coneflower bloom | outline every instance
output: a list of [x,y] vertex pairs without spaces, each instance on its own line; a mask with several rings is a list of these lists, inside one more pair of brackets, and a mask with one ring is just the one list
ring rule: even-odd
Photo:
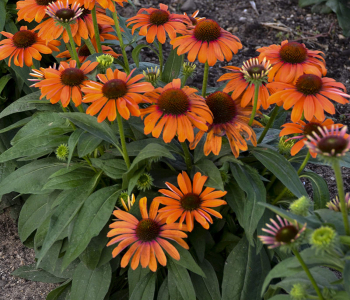
[[56,47],[62,44],[58,41],[52,41],[48,42],[48,43],[41,38],[32,30],[28,30],[26,26],[21,26],[20,30],[14,34],[9,33],[4,31],[0,32],[3,35],[8,38],[0,41],[0,61],[8,57],[9,57],[8,66],[10,66],[12,58],[15,65],[18,66],[23,67],[23,63],[29,67],[33,65],[33,59],[40,61],[42,57],[40,53],[45,54],[50,54],[54,51],[59,51],[59,48]]
[[180,255],[174,246],[165,239],[168,239],[176,242],[185,249],[189,249],[188,244],[182,239],[188,237],[185,233],[179,229],[179,224],[165,224],[165,222],[158,213],[159,202],[152,201],[149,212],[147,210],[147,197],[140,198],[139,205],[142,218],[140,221],[131,214],[121,210],[116,210],[112,213],[118,220],[110,225],[111,229],[106,237],[115,237],[106,245],[109,246],[119,243],[117,247],[112,251],[112,256],[115,257],[122,251],[129,246],[129,248],[121,259],[121,267],[124,268],[130,263],[130,267],[135,270],[141,262],[142,269],[148,267],[154,273],[157,269],[157,260],[163,267],[168,263],[163,248],[170,256],[176,260],[180,260]]
[[158,138],[163,130],[163,139],[166,143],[170,143],[177,133],[180,142],[184,142],[186,139],[191,142],[194,140],[194,126],[205,131],[208,129],[208,124],[212,124],[212,114],[202,97],[196,94],[197,90],[186,86],[181,88],[181,79],[175,79],[163,88],[159,87],[151,92],[145,94],[147,101],[153,105],[141,110],[142,119],[145,115],[149,115],[144,120],[145,127],[143,133],[148,134],[152,133],[153,137]]
[[[341,205],[338,196],[336,196],[336,198],[331,201],[327,202],[326,206],[331,210],[339,212],[341,211]],[[350,193],[346,193],[345,198],[345,202],[348,213],[350,212]]]
[[83,12],[83,10],[77,2],[74,2],[71,6],[68,1],[68,0],[66,2],[60,1],[50,3],[46,8],[46,12],[51,18],[41,23],[33,29],[38,31],[38,35],[46,41],[50,41],[59,38],[65,30],[64,26],[71,26],[72,36],[74,37],[78,31],[78,26],[72,26],[71,24],[75,23],[77,19]]
[[135,29],[140,28],[139,35],[146,36],[146,41],[152,44],[156,36],[160,43],[164,44],[166,40],[166,32],[172,40],[176,37],[176,32],[181,29],[185,29],[187,27],[182,22],[189,23],[189,19],[186,15],[171,14],[168,10],[168,6],[160,3],[160,9],[152,8],[147,9],[143,8],[139,10],[136,16],[132,17],[127,20],[129,26],[133,24],[132,30],[132,34],[134,34]]
[[26,21],[27,22],[33,22],[31,21],[35,20],[35,22],[39,23],[42,21],[46,14],[46,8],[50,3],[58,1],[56,0],[25,0],[23,1],[17,1],[17,4],[16,2],[18,13],[17,11],[18,17],[18,21],[22,20],[22,19]]
[[305,141],[305,145],[309,148],[310,153],[316,153],[327,159],[328,158],[332,158],[344,156],[350,149],[350,135],[346,134],[347,126],[343,126],[341,131],[338,126],[333,125],[330,130],[326,127],[320,128],[318,129],[318,133],[313,132],[313,134],[308,136],[308,141]]
[[[299,141],[295,143],[291,149],[291,155],[293,156],[297,154],[304,146],[304,142],[307,141],[307,136],[313,136],[313,131],[318,135],[320,134],[319,129],[321,127],[325,127],[330,130],[333,125],[337,126],[340,128],[344,126],[343,124],[334,124],[334,121],[331,119],[327,119],[322,122],[317,120],[318,119],[314,118],[309,122],[305,122],[301,120],[295,123],[287,123],[281,126],[284,128],[280,131],[280,136],[284,136],[292,134],[296,134],[298,136],[294,136],[286,140],[286,142],[293,139],[298,139]],[[317,153],[310,153],[314,159],[317,155]]]
[[204,17],[197,17],[199,12],[199,10],[197,10],[191,15],[187,15],[186,11],[184,14],[184,15],[188,17],[190,20],[193,26],[197,25],[198,22],[205,19]]
[[[39,68],[41,69],[32,69],[32,72],[28,74],[33,77],[35,77],[27,80],[30,81],[34,82],[34,84],[30,86],[32,87],[35,86],[36,83],[41,81],[41,80],[45,79],[45,71],[46,69],[42,67]],[[50,65],[49,69],[50,68],[56,69],[56,63],[55,62],[52,68]]]
[[202,176],[200,172],[196,173],[193,179],[193,185],[186,172],[183,172],[177,176],[178,188],[168,182],[165,183],[169,189],[162,189],[158,191],[165,196],[155,197],[154,200],[166,206],[159,210],[159,218],[166,218],[166,223],[171,224],[179,219],[180,229],[184,221],[186,222],[187,230],[191,232],[194,227],[194,220],[201,224],[205,229],[209,229],[209,223],[214,223],[210,214],[218,218],[222,218],[221,214],[211,207],[218,207],[227,204],[225,200],[218,199],[226,195],[227,191],[218,191],[211,187],[207,187],[202,191],[204,185],[208,177],[206,176]]
[[259,86],[259,93],[258,98],[257,109],[259,109],[261,105],[266,110],[269,106],[267,100],[270,94],[266,86],[267,79],[267,75],[271,68],[270,64],[264,59],[261,63],[256,59],[252,58],[242,64],[244,65],[240,68],[233,66],[228,66],[223,68],[231,71],[231,73],[223,74],[217,81],[224,81],[229,80],[222,92],[230,93],[229,92],[233,91],[231,95],[233,99],[241,97],[241,106],[245,107],[249,104],[254,104],[254,97],[255,85],[258,84]]
[[[113,28],[109,25],[102,24],[98,24],[99,33],[100,37],[100,41],[102,42],[106,40],[118,40],[118,37],[115,35],[108,33],[111,32],[115,32]],[[92,37],[94,37],[94,30],[92,33]],[[125,32],[124,31],[121,27],[121,32]]]
[[108,9],[113,12],[115,11],[115,8],[114,3],[116,3],[122,7],[123,7],[123,2],[128,2],[128,0],[77,0],[77,1],[80,5],[85,7],[87,9],[92,10],[96,4],[102,5],[101,6],[105,9],[109,8]]
[[220,27],[216,21],[209,19],[199,21],[195,27],[189,27],[184,30],[181,29],[177,32],[182,35],[171,40],[170,43],[174,49],[178,47],[177,54],[180,55],[188,53],[187,57],[190,62],[194,62],[197,57],[200,63],[204,63],[208,62],[209,66],[213,66],[218,60],[223,61],[225,57],[228,62],[232,59],[232,51],[235,55],[243,46],[238,38]]
[[315,117],[322,122],[325,118],[324,111],[334,115],[335,111],[334,106],[327,98],[342,104],[347,104],[349,101],[343,97],[349,98],[350,96],[344,92],[346,90],[343,84],[335,81],[336,80],[326,77],[322,78],[313,74],[305,74],[298,78],[295,85],[279,82],[274,82],[267,84],[268,88],[277,91],[269,97],[268,102],[270,104],[277,103],[280,107],[282,104],[285,111],[293,107],[291,118],[293,122],[299,121],[304,113],[305,119],[310,121]]
[[285,219],[283,219],[279,216],[277,216],[279,223],[272,219],[269,220],[272,224],[266,224],[268,228],[263,228],[262,230],[271,235],[265,236],[261,236],[263,235],[258,236],[263,244],[269,245],[268,248],[271,249],[282,246],[292,246],[300,238],[302,233],[306,230],[306,224],[300,229],[297,222],[294,224]]
[[86,81],[88,79],[86,75],[94,69],[98,64],[98,62],[91,63],[90,61],[85,62],[80,68],[76,68],[76,61],[73,60],[68,63],[62,61],[58,69],[50,68],[45,69],[44,74],[45,77],[46,78],[35,84],[35,87],[39,87],[41,90],[41,98],[46,97],[50,102],[54,104],[61,101],[63,107],[67,107],[71,99],[74,102],[75,106],[79,106],[82,102],[82,96],[81,89],[83,85]]
[[129,119],[130,115],[135,116],[140,116],[139,103],[146,99],[142,94],[153,90],[154,88],[151,83],[145,82],[137,82],[145,77],[141,74],[131,77],[135,69],[128,75],[126,73],[122,72],[117,69],[113,72],[111,68],[107,68],[106,74],[98,74],[97,77],[102,83],[91,81],[86,83],[82,90],[85,94],[83,101],[85,103],[92,103],[88,108],[86,112],[87,114],[94,115],[101,111],[96,121],[100,122],[104,121],[107,116],[109,121],[114,121],[117,117],[117,110],[124,119]]
[[[248,106],[244,108],[241,107],[241,98],[233,99],[231,96],[224,92],[218,91],[207,96],[206,102],[210,110],[213,114],[213,123],[209,127],[208,131],[204,130],[200,130],[197,134],[193,143],[190,144],[190,148],[194,149],[205,133],[207,132],[206,139],[204,146],[204,153],[207,157],[212,151],[216,155],[218,155],[221,149],[222,143],[222,137],[226,135],[228,139],[232,152],[236,158],[238,157],[240,151],[246,151],[248,147],[245,139],[250,140],[255,147],[257,144],[256,135],[253,129],[248,124],[252,111],[252,107]],[[260,123],[254,120],[253,124],[261,127]]]
[[286,40],[281,43],[281,45],[273,45],[256,49],[260,52],[259,59],[262,61],[265,57],[272,65],[272,69],[268,76],[270,83],[274,78],[274,81],[289,83],[295,83],[300,76],[304,74],[313,74],[320,77],[326,75],[327,71],[325,67],[325,61],[323,57],[324,53],[320,51],[316,51],[307,49],[304,44],[296,42],[289,42]]
[[[78,58],[81,64],[82,63],[91,55],[91,53],[87,46],[84,44],[83,46],[75,48],[78,54]],[[122,55],[120,54],[115,53],[111,47],[102,45],[102,50],[103,54],[108,54],[116,58]],[[67,50],[63,52],[58,54],[56,57],[59,58],[66,58],[69,60],[68,61],[72,59],[69,50]],[[92,43],[97,53],[97,47],[96,43],[94,39],[91,39]]]

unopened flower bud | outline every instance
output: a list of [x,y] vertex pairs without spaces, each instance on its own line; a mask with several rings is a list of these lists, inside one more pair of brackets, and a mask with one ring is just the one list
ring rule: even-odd
[[302,197],[297,200],[296,200],[290,204],[289,208],[292,213],[298,215],[303,216],[307,216],[309,212],[309,209],[312,203],[311,203],[310,199],[304,196],[302,196]]
[[68,157],[69,153],[69,149],[67,144],[61,144],[56,150],[56,156],[59,160],[66,161],[66,160]]
[[294,145],[296,141],[295,139],[289,139],[285,136],[282,136],[279,141],[278,148],[279,152],[283,155],[290,154],[291,150],[291,149]]
[[114,60],[113,56],[112,56],[108,54],[104,54],[97,57],[96,56],[96,60],[99,64],[99,66],[98,67],[103,70],[105,70],[111,66],[113,64]]
[[145,191],[151,189],[153,181],[153,179],[150,174],[146,173],[143,173],[139,178],[136,185],[138,190]]
[[336,245],[337,241],[337,234],[334,229],[328,226],[322,226],[314,231],[311,236],[310,241],[310,243],[317,253],[324,253],[328,252],[328,253],[333,251]]
[[182,74],[183,72],[184,76],[188,77],[192,75],[196,68],[196,64],[188,62],[185,62],[183,65]]
[[304,285],[300,283],[296,283],[298,284],[294,284],[290,292],[290,295],[293,300],[304,300],[308,299],[308,295]]
[[159,80],[160,73],[160,69],[156,66],[155,68],[151,67],[149,70],[147,67],[147,71],[143,71],[143,75],[145,76],[145,81],[149,82],[153,85],[155,86],[156,85],[158,80]]

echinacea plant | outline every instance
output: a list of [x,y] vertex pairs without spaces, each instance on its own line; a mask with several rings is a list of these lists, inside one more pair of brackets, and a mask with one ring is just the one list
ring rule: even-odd
[[[349,97],[343,84],[328,77],[323,53],[296,41],[287,41],[257,49],[257,55],[233,67],[230,62],[243,46],[239,38],[227,31],[215,20],[201,17],[199,10],[188,15],[175,13],[162,3],[157,7],[144,7],[127,20],[118,13],[127,0],[110,0],[46,1],[22,0],[17,2],[18,21],[32,23],[27,26],[1,28],[0,57],[13,71],[16,88],[12,93],[13,101],[0,112],[0,122],[4,125],[0,132],[0,194],[9,206],[16,201],[11,198],[16,191],[24,204],[18,217],[19,237],[26,246],[35,248],[36,264],[21,267],[12,274],[29,280],[36,274],[45,281],[62,284],[47,295],[47,300],[112,300],[119,299],[142,300],[277,300],[293,299],[350,300],[350,235],[349,220],[350,198],[343,181],[342,168],[349,165],[350,139],[347,126],[333,121],[329,116],[335,113],[334,101],[347,106]],[[332,201],[324,178],[306,168],[309,162],[330,165],[334,169],[338,195]],[[208,76],[219,60],[227,72],[220,77],[216,86],[208,86]],[[140,51],[148,47],[158,58],[158,63],[140,62]],[[190,77],[201,78],[202,86],[188,86]],[[312,193],[306,189],[300,178],[311,181]]]

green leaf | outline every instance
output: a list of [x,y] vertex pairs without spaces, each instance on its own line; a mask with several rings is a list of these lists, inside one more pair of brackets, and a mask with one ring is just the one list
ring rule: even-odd
[[143,281],[139,281],[129,299],[130,300],[149,300],[154,298],[155,290],[156,277],[156,273],[150,272],[152,273],[147,274],[142,280]]
[[349,300],[349,294],[347,292],[343,291],[337,291],[335,295],[334,294],[334,299],[341,300]]
[[119,145],[118,139],[109,125],[105,122],[98,123],[97,118],[89,115],[78,112],[72,113],[60,113],[61,116],[68,119],[73,123],[79,127],[92,134],[97,137],[117,146]]
[[102,139],[87,132],[85,132],[80,136],[77,147],[78,155],[80,158],[85,156],[91,153],[101,144],[102,140]]
[[298,3],[300,7],[305,7],[311,5],[316,4],[325,0],[299,0],[299,3]]
[[300,177],[309,179],[312,185],[313,190],[313,194],[314,210],[319,209],[326,208],[326,203],[329,201],[330,197],[328,186],[325,180],[320,176],[313,172],[303,172]]
[[10,126],[7,127],[2,129],[1,131],[0,129],[0,133],[3,133],[19,127],[21,127],[26,124],[31,120],[32,120],[32,117],[28,117],[23,119],[22,119],[15,123],[10,125]]
[[338,21],[340,26],[343,30],[343,32],[345,36],[349,36],[350,34],[350,17],[349,19],[350,13],[350,9],[348,1],[344,0],[327,0],[326,5],[332,9],[337,15]]
[[192,282],[187,270],[183,267],[175,263],[173,259],[171,259],[168,263],[168,281],[170,296],[171,298],[175,297],[173,295],[174,285],[180,293],[183,298],[187,300],[196,300],[196,296],[194,288],[192,284]]
[[[10,74],[9,74],[2,76],[0,79],[0,95],[1,93],[5,87],[8,82],[12,77]],[[2,1],[4,0],[0,0],[0,8],[1,10]],[[1,22],[1,11],[0,13],[0,22]],[[1,27],[1,23],[0,23],[0,27]]]
[[106,264],[100,267],[93,270],[88,269],[81,261],[74,273],[73,277],[71,295],[71,299],[78,300],[103,300],[108,291],[111,280],[112,275],[112,271],[110,265]]
[[224,191],[224,186],[222,180],[221,174],[219,170],[215,164],[210,160],[206,159],[201,160],[195,164],[196,169],[204,175],[207,175],[208,177],[207,181],[206,181],[205,185],[208,186]]
[[150,45],[144,44],[139,44],[133,49],[132,54],[133,61],[134,61],[137,67],[139,67],[139,55],[142,49],[146,47],[150,49],[159,57],[159,55]]
[[228,204],[236,214],[238,221],[243,228],[246,226],[246,221],[244,212],[246,200],[246,196],[244,192],[239,185],[235,180],[231,180],[227,185],[226,190],[227,190],[227,194],[225,198]]
[[33,281],[36,281],[48,283],[57,283],[65,281],[65,279],[63,278],[59,278],[45,271],[40,269],[36,269],[34,264],[32,265],[24,266],[20,267],[13,272],[11,274],[18,277]]
[[219,283],[214,269],[210,263],[205,259],[200,265],[206,276],[205,278],[199,276],[195,274],[191,275],[196,294],[198,299],[205,300],[214,300],[221,299]]
[[91,158],[92,165],[95,167],[102,169],[104,173],[108,176],[113,179],[121,179],[123,174],[127,171],[127,168],[124,160],[118,159],[106,159],[106,160],[99,158]]
[[268,300],[291,300],[292,298],[288,295],[277,295],[273,297]]
[[177,50],[171,49],[170,53],[164,66],[162,77],[162,81],[166,83],[170,82],[174,79],[179,77],[179,76],[183,61],[183,55],[177,55]]
[[270,261],[264,249],[262,249],[257,255],[255,248],[251,246],[245,236],[232,251],[228,257],[225,264],[222,285],[222,300],[243,300],[260,299],[261,288],[263,284],[263,281],[270,269]]
[[68,140],[68,147],[69,151],[67,163],[67,167],[69,165],[71,160],[76,146],[80,138],[80,137],[84,132],[85,131],[79,128],[78,128],[71,134]]
[[115,186],[112,187],[102,188],[88,197],[82,207],[75,221],[71,235],[69,245],[64,257],[64,261],[62,266],[64,269],[67,265],[81,254],[94,236],[97,236],[108,221],[112,213],[115,204],[120,193],[119,187]]
[[128,275],[129,293],[131,295],[133,293],[137,285],[140,281],[143,281],[146,276],[150,273],[150,269],[148,268],[142,268],[140,264],[135,270],[134,270],[130,268],[128,270]]
[[28,194],[38,194],[47,193],[47,191],[41,192],[42,188],[47,182],[50,175],[62,168],[66,167],[66,164],[58,161],[56,158],[47,158],[43,159],[29,163],[18,169],[12,173],[7,177],[0,182],[0,195],[1,195],[15,191],[19,193]]
[[253,155],[268,169],[297,197],[308,196],[304,186],[299,179],[299,177],[296,171],[290,163],[290,162],[277,152],[267,148],[255,148],[252,152]]
[[0,30],[1,32],[4,28],[6,20],[6,4],[5,0],[0,0]]
[[59,300],[59,296],[70,286],[71,279],[68,280],[55,289],[53,290],[47,295],[46,300]]
[[92,180],[85,185],[79,187],[75,189],[68,190],[72,192],[66,194],[66,197],[62,200],[60,204],[54,211],[51,217],[50,222],[49,228],[45,238],[41,249],[38,258],[37,265],[39,265],[41,261],[47,252],[54,243],[60,236],[65,229],[71,222],[77,214],[85,201],[94,188],[100,177],[100,174],[97,174]]
[[165,278],[159,290],[157,300],[170,300],[170,298],[168,286],[168,277],[165,277]]
[[231,163],[230,164],[231,172],[241,189],[245,191],[247,195],[245,203],[244,202],[243,220],[241,225],[244,229],[250,244],[254,246],[254,240],[253,236],[259,222],[259,221],[263,214],[265,209],[258,203],[266,203],[266,191],[264,185],[261,180],[258,172],[254,169],[246,165],[243,166]]

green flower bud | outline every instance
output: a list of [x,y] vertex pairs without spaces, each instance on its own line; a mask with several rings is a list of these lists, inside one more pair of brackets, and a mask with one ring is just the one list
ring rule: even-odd
[[183,67],[182,71],[183,75],[188,77],[192,75],[194,72],[196,68],[196,64],[188,62],[185,62],[183,65]]
[[265,126],[266,126],[268,122],[270,119],[271,118],[267,115],[263,114],[262,115],[260,118],[260,123]]
[[298,284],[294,284],[290,292],[290,295],[293,300],[304,300],[308,299],[308,295],[306,290],[305,285],[304,285],[300,283],[296,283]]
[[56,149],[55,154],[56,152],[56,156],[59,160],[66,161],[66,160],[68,157],[69,153],[69,149],[67,144],[62,144]]
[[290,204],[289,208],[292,213],[298,215],[303,216],[307,216],[309,212],[309,209],[312,203],[311,203],[310,199],[304,196],[302,196],[302,197],[297,200],[296,200]]
[[294,145],[296,141],[297,140],[293,139],[287,141],[288,138],[286,136],[282,136],[279,141],[278,148],[279,152],[283,155],[289,155],[291,151],[291,149]]
[[106,69],[112,65],[114,61],[114,57],[108,54],[104,54],[99,56],[96,59],[99,64],[99,67],[102,69]]
[[145,191],[151,189],[153,181],[153,179],[150,174],[146,173],[145,173],[141,175],[138,180],[136,186],[138,190]]
[[313,231],[310,239],[310,243],[312,246],[316,251],[316,253],[320,253],[331,252],[333,251],[337,243],[337,235],[336,231],[332,228],[328,226],[323,226]]
[[229,173],[228,175],[228,172],[224,170],[220,170],[220,174],[221,174],[222,181],[224,184],[224,185],[228,183],[229,182],[231,177]]
[[143,71],[143,75],[145,76],[145,81],[149,82],[153,85],[155,86],[156,85],[158,80],[159,80],[160,73],[160,69],[156,66],[155,68],[151,67],[149,70],[147,67],[147,71]]

